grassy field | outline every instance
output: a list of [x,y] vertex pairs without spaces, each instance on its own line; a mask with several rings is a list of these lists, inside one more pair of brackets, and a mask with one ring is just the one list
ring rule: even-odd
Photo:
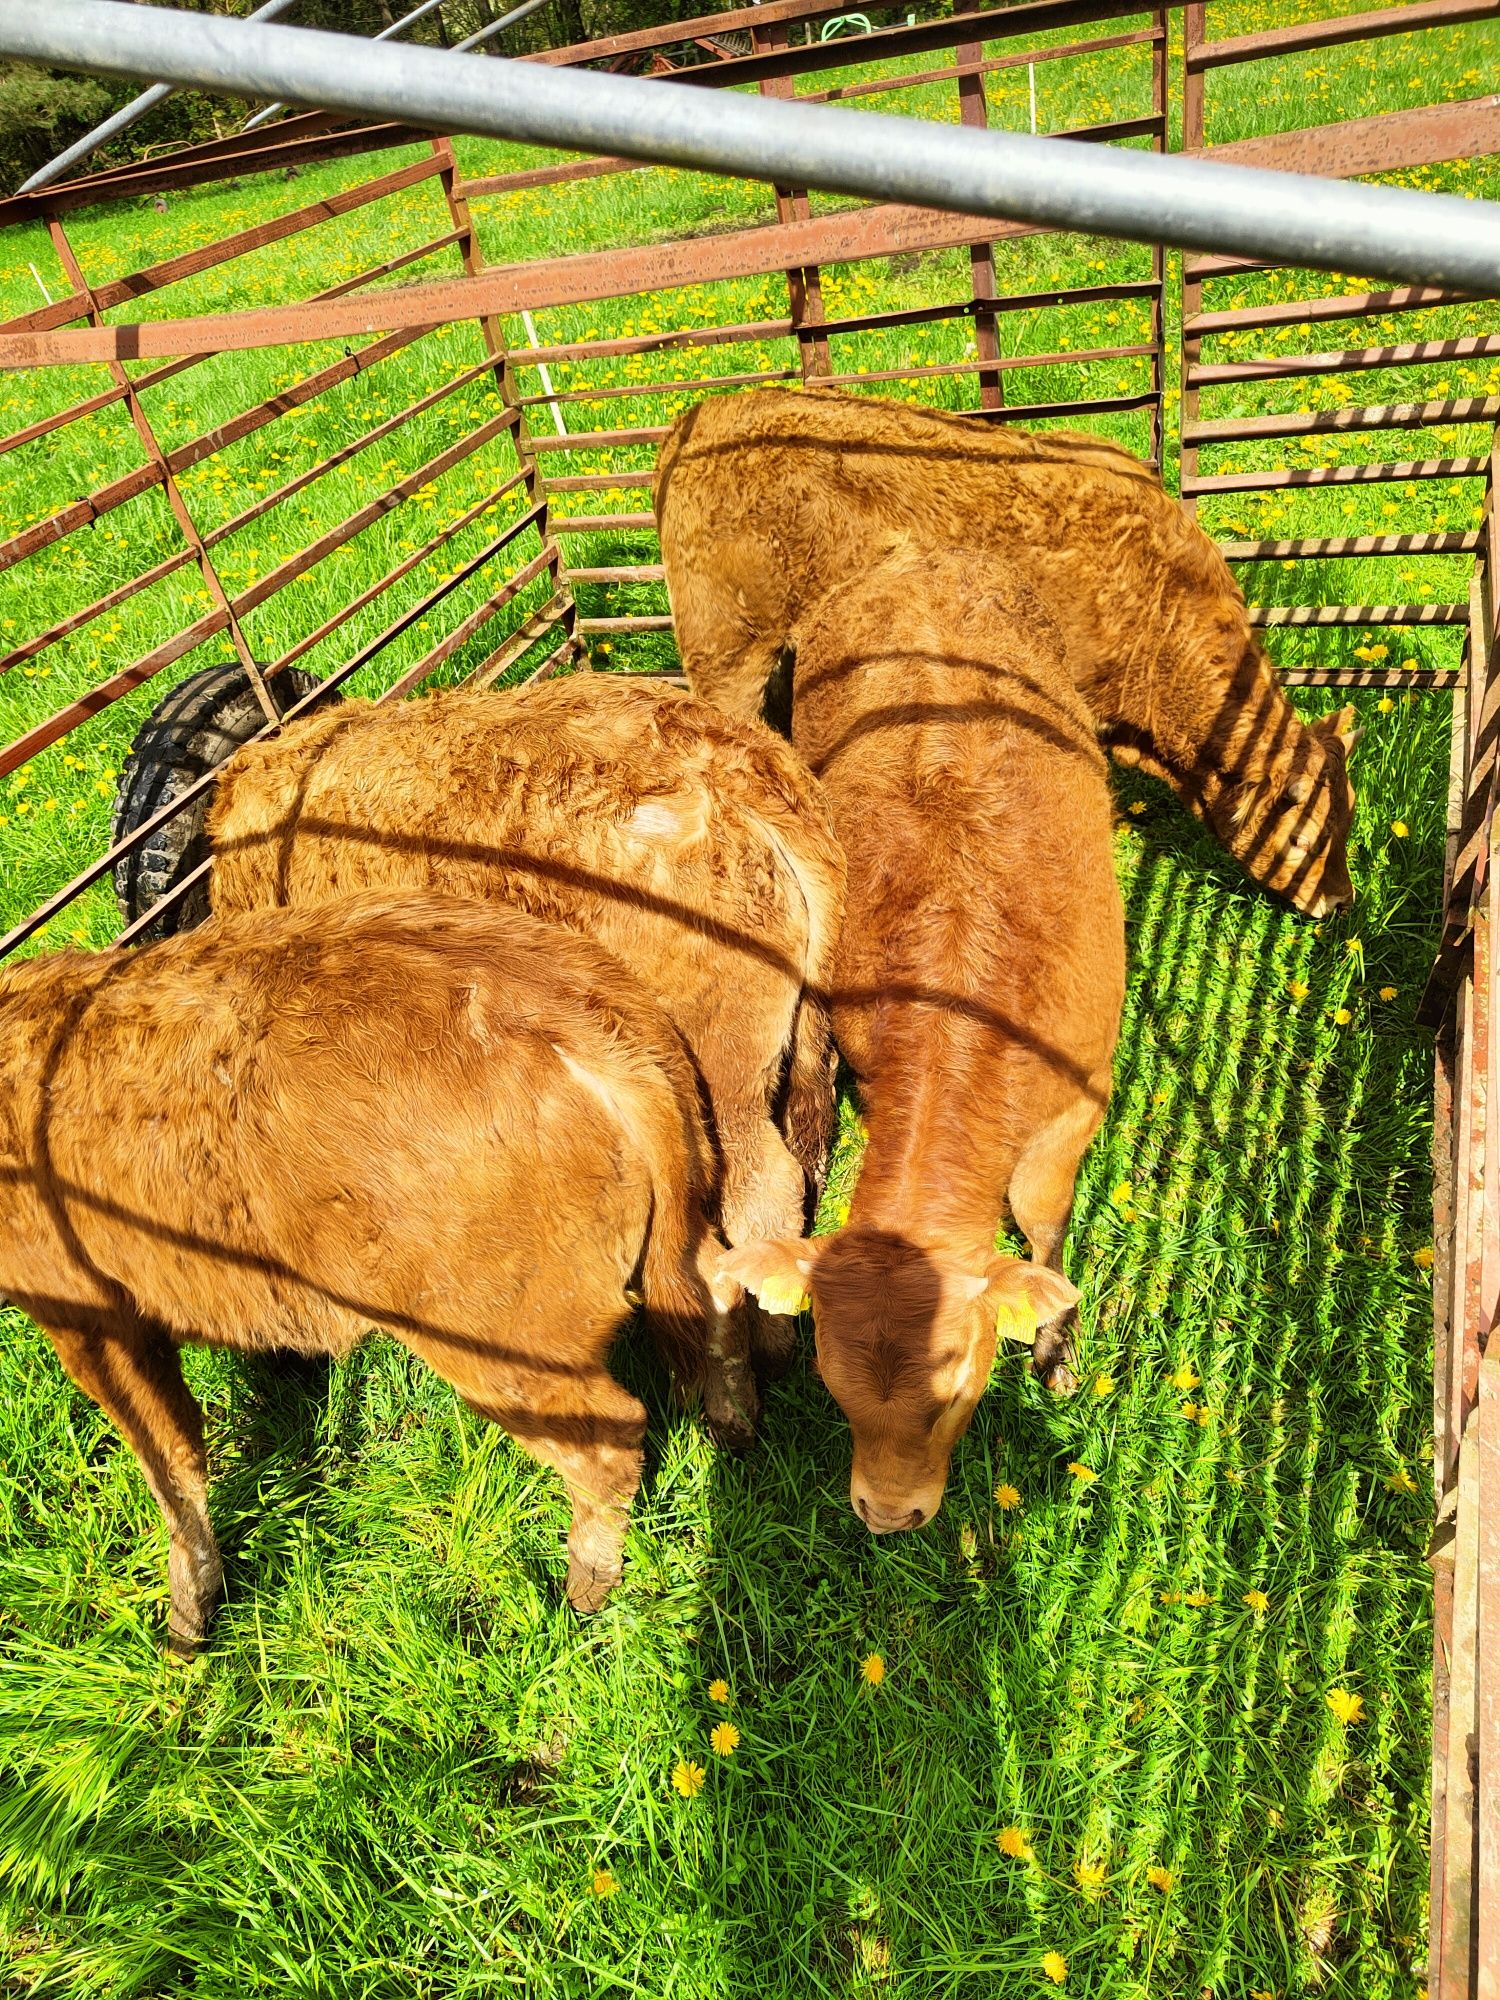
[[[1085,1166],[1069,1259],[1084,1296],[1079,1396],[1054,1402],[1005,1354],[928,1531],[876,1544],[848,1509],[846,1429],[805,1359],[769,1396],[761,1448],[742,1463],[717,1455],[628,1337],[617,1366],[652,1408],[650,1461],[616,1600],[587,1626],[562,1605],[562,1491],[387,1340],[331,1372],[191,1353],[188,1374],[205,1405],[229,1594],[209,1653],[186,1673],[162,1661],[166,1540],[134,1462],[22,1318],[5,1313],[0,1375],[0,1992],[31,1996],[593,1996],[1109,1996],[1109,2000],[1416,2000],[1425,1960],[1430,1394],[1430,1040],[1413,1025],[1440,885],[1447,701],[1403,692],[1361,694],[1354,912],[1316,926],[1268,903],[1163,792],[1123,780],[1118,848],[1132,970],[1109,1122]],[[1479,94],[1494,29],[1475,25],[1212,77],[1212,138]],[[215,639],[0,788],[0,920],[21,916],[105,844],[114,776],[134,728],[167,682],[231,652]],[[207,532],[481,359],[464,326],[425,338],[183,479]],[[772,218],[766,189],[655,170],[478,204],[485,253],[499,262]],[[172,314],[307,295],[450,226],[434,181],[144,302]],[[226,583],[241,589],[493,409],[483,375],[215,546]],[[501,436],[248,619],[259,657],[283,652],[514,470]],[[360,163],[80,215],[68,226],[88,276],[100,282],[359,180]],[[0,577],[0,641],[14,646],[179,547],[165,502],[147,495]],[[4,740],[155,645],[204,607],[187,569],[0,680]],[[1226,498],[1203,511],[1218,532],[1282,534],[1474,526],[1477,480]],[[0,534],[10,534],[140,461],[118,408],[0,459]],[[343,354],[335,344],[209,361],[148,393],[152,422],[173,446]],[[1500,365],[1485,358],[1205,395],[1205,415],[1496,393]],[[780,278],[539,314],[541,342],[781,314]],[[1041,126],[1074,127],[1147,109],[1148,60],[1132,49],[1038,67]],[[1002,291],[1144,277],[1149,253],[1088,238],[1035,237],[1002,247]],[[968,281],[965,251],[825,272],[829,313],[955,297]],[[1004,351],[1068,353],[1145,338],[1146,307],[1128,300],[1006,316]],[[1465,558],[1328,564],[1330,600],[1462,599]],[[1278,657],[1455,664],[1456,632],[1274,634]],[[1145,361],[1063,362],[1007,378],[1015,402],[1143,388]],[[961,358],[962,321],[843,341],[838,367],[902,367]],[[1421,319],[1333,323],[1291,349],[1495,331],[1493,308],[1449,308]],[[66,288],[44,233],[17,229],[0,246],[0,315]],[[1443,456],[1489,448],[1478,426],[1307,445],[1303,459]],[[0,429],[109,386],[101,369],[0,382]],[[481,573],[356,683],[384,685],[495,585]],[[692,398],[615,396],[563,406],[572,430],[661,421]],[[521,510],[513,495],[413,571],[408,603]],[[63,914],[42,943],[106,942],[118,920],[102,886]],[[684,375],[792,366],[791,342],[702,349]],[[654,358],[555,370],[557,388],[624,388],[669,372]],[[352,612],[305,663],[330,670],[391,616],[377,604]],[[1236,0],[1211,16],[1216,36],[1325,11]],[[1404,179],[1494,197],[1495,162],[1464,162]],[[593,587],[589,612],[664,609],[654,586]],[[1025,70],[990,78],[992,118],[1025,126]],[[859,1164],[850,1103],[823,1219],[836,1215]],[[601,645],[596,665],[667,664],[669,639]],[[955,117],[951,86],[873,100],[882,109]],[[617,533],[575,561],[655,560],[651,537]],[[643,506],[640,489],[566,496],[572,514]],[[516,149],[461,143],[469,172],[532,162]],[[1221,288],[1216,306],[1291,294],[1274,275]],[[1273,564],[1246,577],[1249,596],[1273,603],[1294,581]],[[643,466],[629,451],[570,458],[570,474]],[[1275,446],[1221,448],[1213,470],[1271,463]],[[969,384],[936,376],[918,393],[962,407]],[[488,632],[451,661],[452,679],[496,643]],[[1144,416],[1100,425],[1140,449]]]

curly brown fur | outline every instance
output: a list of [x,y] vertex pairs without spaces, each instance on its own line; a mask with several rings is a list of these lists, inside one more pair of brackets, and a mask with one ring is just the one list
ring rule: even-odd
[[[744,1246],[722,1268],[757,1293],[768,1276],[804,1286],[812,1297],[822,1373],[854,1430],[853,1505],[877,1532],[919,1524],[941,1503],[950,1454],[981,1394],[995,1349],[997,1305],[1020,1306],[1049,1327],[1038,1341],[1038,1370],[1061,1381],[1066,1357],[1059,1320],[1076,1296],[1060,1270],[1077,1166],[1105,1110],[1124,984],[1124,919],[1113,867],[1106,769],[1054,623],[1025,583],[987,554],[958,549],[934,555],[903,543],[819,603],[797,628],[793,739],[821,780],[849,859],[847,915],[834,971],[832,1006],[837,1043],[859,1078],[870,1136],[846,1227],[828,1238]],[[1032,1247],[1032,1263],[994,1255],[994,1235],[1007,1203]]]
[[142,952],[67,953],[22,966],[0,981],[0,1288],[44,1327],[68,1373],[112,1418],[133,1448],[171,1530],[172,1642],[184,1651],[202,1640],[223,1576],[207,1508],[201,1413],[184,1383],[176,1351],[182,1341],[344,1355],[375,1325],[392,1333],[567,1483],[573,1502],[568,1592],[579,1609],[593,1609],[618,1574],[626,1517],[639,1478],[645,1409],[608,1374],[607,1351],[637,1286],[667,1358],[687,1385],[701,1376],[713,1303],[706,1275],[721,1254],[706,1216],[713,1161],[692,1066],[663,1014],[609,953],[512,910],[411,894],[357,896],[333,908],[224,917]]
[[693,691],[743,717],[782,716],[786,663],[799,619],[830,590],[853,580],[888,534],[903,534],[933,554],[961,542],[1019,567],[1062,631],[1074,680],[1113,756],[1166,781],[1260,882],[1316,915],[1352,898],[1345,852],[1354,803],[1345,765],[1356,734],[1350,709],[1306,727],[1283,696],[1224,558],[1143,463],[1105,440],[1059,431],[1042,434],[862,396],[770,389],[709,399],[676,420],[661,451],[654,498],[680,650]]
[[[798,1227],[824,1168],[833,1107],[824,990],[842,911],[843,860],[817,786],[784,741],[665,686],[611,675],[580,674],[509,694],[454,691],[403,704],[350,703],[289,727],[279,738],[245,747],[223,770],[208,818],[214,910],[325,902],[364,886],[421,886],[508,903],[595,938],[634,972],[682,1032],[704,1079],[722,1163],[719,1217],[731,1242]],[[785,1341],[756,1326],[771,1350]],[[784,1099],[784,1140],[774,1114]]]

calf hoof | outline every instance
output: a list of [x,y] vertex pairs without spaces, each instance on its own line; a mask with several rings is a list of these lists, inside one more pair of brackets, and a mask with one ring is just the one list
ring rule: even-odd
[[1034,1374],[1052,1394],[1061,1397],[1071,1396],[1078,1390],[1079,1382],[1073,1367],[1074,1356],[1071,1343],[1074,1315],[1068,1313],[1038,1330],[1033,1350],[1032,1367]]
[[758,1306],[751,1306],[750,1347],[756,1376],[763,1385],[782,1379],[788,1372],[796,1356],[798,1344],[797,1321],[793,1316],[767,1313]]
[[711,1407],[705,1402],[705,1421],[714,1445],[719,1449],[735,1455],[746,1454],[758,1440],[758,1422],[756,1414],[727,1401]]
[[163,1656],[168,1662],[182,1666],[189,1666],[198,1658],[206,1643],[206,1632],[187,1633],[169,1624],[163,1643]]
[[566,1595],[574,1611],[580,1615],[592,1615],[602,1609],[621,1576],[621,1569],[600,1570],[574,1559],[570,1559],[566,1584]]

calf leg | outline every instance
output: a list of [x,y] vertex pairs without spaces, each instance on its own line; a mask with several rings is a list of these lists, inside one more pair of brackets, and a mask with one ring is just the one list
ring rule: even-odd
[[567,1324],[541,1325],[535,1301],[521,1301],[511,1323],[529,1319],[535,1352],[559,1357],[578,1356],[576,1366],[531,1367],[511,1350],[487,1350],[484,1340],[468,1334],[453,1338],[401,1329],[401,1339],[453,1385],[477,1413],[500,1425],[534,1460],[561,1473],[572,1502],[566,1595],[582,1614],[599,1609],[620,1577],[629,1510],[640,1482],[647,1411],[601,1365],[620,1315],[617,1303],[586,1315],[580,1328],[576,1298],[566,1310]]
[[202,1643],[222,1588],[222,1564],[206,1506],[207,1473],[201,1410],[184,1383],[177,1348],[161,1328],[122,1315],[68,1326],[46,1325],[45,1330],[72,1381],[108,1415],[133,1450],[167,1524],[170,1538],[168,1647],[179,1656],[190,1657]]
[[[1106,1072],[1028,1142],[1015,1165],[1008,1192],[1011,1210],[1030,1247],[1033,1261],[1061,1272],[1063,1244],[1069,1224],[1079,1163],[1102,1119],[1110,1079]],[[1033,1353],[1033,1370],[1055,1394],[1072,1394],[1078,1385],[1072,1366],[1071,1334],[1076,1315],[1071,1309],[1038,1330]]]

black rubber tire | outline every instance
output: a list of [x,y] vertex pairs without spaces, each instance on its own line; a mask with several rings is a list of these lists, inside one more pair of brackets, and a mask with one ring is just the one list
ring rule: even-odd
[[[265,725],[264,712],[244,668],[236,664],[209,667],[187,678],[166,695],[138,730],[121,771],[113,813],[112,845],[159,812],[207,772],[220,766]],[[134,922],[209,857],[205,821],[212,788],[114,865],[115,896],[127,925]],[[210,913],[207,876],[139,935],[139,942],[149,942],[193,928]],[[267,685],[281,713],[318,686],[316,677],[295,668],[285,670]]]

